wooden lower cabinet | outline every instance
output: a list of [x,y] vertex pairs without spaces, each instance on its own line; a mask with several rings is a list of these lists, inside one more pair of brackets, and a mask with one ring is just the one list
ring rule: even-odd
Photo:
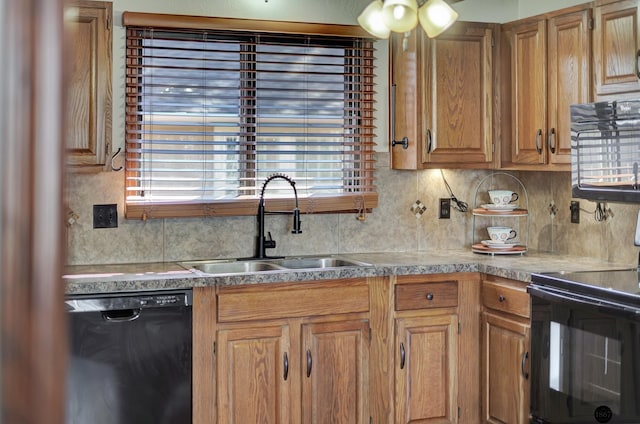
[[[243,424],[249,423],[274,424],[356,424],[369,422],[369,359],[370,339],[368,283],[364,278],[316,282],[252,285],[199,289],[194,292],[194,335],[199,337],[194,343],[194,423]],[[208,298],[215,310],[207,311],[205,302]],[[209,343],[213,346],[208,353]]]
[[[294,325],[261,323],[250,327],[219,329],[217,333],[217,363],[218,423],[359,423],[364,423],[368,418],[367,376],[368,372],[368,341],[369,327],[367,319]],[[294,347],[301,342],[302,349]],[[303,414],[300,421],[298,410]]]
[[218,423],[291,423],[291,378],[289,378],[289,364],[290,346],[289,327],[285,325],[257,325],[252,327],[219,330],[217,336],[217,357],[218,379],[217,385],[218,401]]
[[485,309],[482,315],[483,354],[482,375],[482,395],[483,422],[494,424],[529,424],[529,367],[530,311],[529,298],[523,283],[507,280],[499,279],[483,282],[482,295]]
[[336,423],[365,423],[369,421],[368,394],[368,382],[369,322],[365,320],[303,324],[302,381],[302,423],[325,424]]
[[194,289],[193,422],[197,424],[243,424],[247,423],[276,424],[392,424],[442,423],[475,424],[481,422],[480,332],[481,322],[480,277],[479,273],[453,273],[449,274],[377,277],[296,283],[276,283]]
[[453,314],[436,316],[396,319],[396,358],[395,363],[396,423],[457,423],[457,316]]
[[439,423],[477,424],[480,419],[480,346],[479,342],[480,320],[480,283],[478,273],[453,273],[449,274],[413,275],[392,277],[393,310],[390,316],[394,340],[391,358],[393,369],[393,417],[387,421],[399,424],[424,424]]

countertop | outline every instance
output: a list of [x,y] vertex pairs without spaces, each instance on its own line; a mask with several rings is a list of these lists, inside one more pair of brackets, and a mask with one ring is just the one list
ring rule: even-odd
[[528,251],[525,255],[484,255],[461,250],[449,250],[445,251],[343,254],[335,255],[367,263],[373,266],[304,270],[278,270],[253,273],[231,274],[208,276],[185,269],[177,263],[153,263],[110,265],[67,266],[63,275],[67,295],[80,294],[121,292],[149,290],[178,289],[219,285],[262,284],[277,282],[293,282],[395,275],[428,274],[462,272],[479,272],[529,283],[532,273],[566,271],[628,269],[633,265],[607,262],[589,258]]

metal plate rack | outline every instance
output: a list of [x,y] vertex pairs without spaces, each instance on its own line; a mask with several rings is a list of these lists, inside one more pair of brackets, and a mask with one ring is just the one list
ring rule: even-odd
[[[472,231],[472,252],[481,254],[494,255],[524,255],[527,251],[529,232],[529,209],[528,194],[524,185],[519,179],[509,173],[497,172],[488,175],[481,180],[477,186],[474,198],[474,205],[472,211],[473,220]],[[510,190],[518,194],[517,207],[511,210],[493,210],[491,206],[484,207],[482,206],[491,205],[488,190],[501,189]],[[517,231],[515,242],[498,247],[489,245],[487,230],[488,226],[508,226]]]

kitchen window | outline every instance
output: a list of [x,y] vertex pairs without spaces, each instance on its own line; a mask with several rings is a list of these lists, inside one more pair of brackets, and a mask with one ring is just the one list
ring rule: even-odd
[[[352,26],[309,24],[144,14],[125,12],[126,44],[126,217],[131,218],[255,215],[262,184],[268,176],[279,172],[295,179],[302,212],[357,212],[378,206],[374,181],[375,156],[373,138],[374,89],[373,42]],[[266,189],[270,209],[291,209],[293,200],[289,184],[275,182]]]

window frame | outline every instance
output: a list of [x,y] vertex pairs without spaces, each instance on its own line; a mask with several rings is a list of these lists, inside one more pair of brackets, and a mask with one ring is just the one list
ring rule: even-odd
[[[122,24],[126,27],[144,27],[170,29],[202,30],[206,29],[287,34],[321,35],[355,37],[371,39],[370,35],[358,26],[350,25],[324,24],[242,19],[130,12],[124,11]],[[174,217],[231,216],[241,216],[256,215],[259,197],[235,199],[228,199],[178,203],[142,202],[128,202],[125,194],[125,218],[142,219]],[[302,213],[362,213],[378,206],[378,195],[373,182],[375,178],[375,165],[370,169],[362,170],[371,174],[369,191],[334,194],[317,194],[299,199],[299,207]],[[287,197],[268,198],[268,208],[274,210],[288,210],[293,208],[294,204],[293,196]],[[376,162],[372,129],[371,134],[363,136],[360,144],[368,149],[363,152],[363,161]],[[374,128],[373,120],[374,100],[370,99],[371,110],[362,119],[367,127]],[[366,83],[373,85],[373,72]],[[373,56],[364,60],[373,62]],[[373,97],[374,89],[369,94]],[[125,191],[129,188],[126,182]]]

